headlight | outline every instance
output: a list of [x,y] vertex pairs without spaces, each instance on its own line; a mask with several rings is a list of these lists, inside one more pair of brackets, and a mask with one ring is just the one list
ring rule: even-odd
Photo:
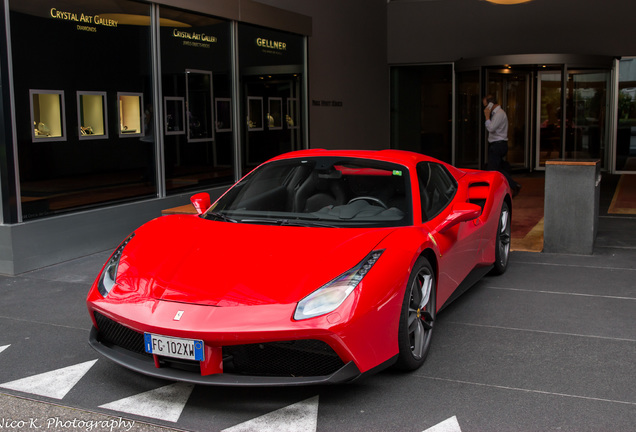
[[125,247],[134,236],[134,232],[121,243],[113,253],[104,268],[99,278],[98,286],[98,290],[103,297],[106,297],[115,285],[120,258]]
[[372,252],[357,265],[312,293],[299,302],[294,315],[294,319],[301,320],[325,314],[334,310],[340,306],[362,280],[366,274],[376,262],[384,250],[378,250]]

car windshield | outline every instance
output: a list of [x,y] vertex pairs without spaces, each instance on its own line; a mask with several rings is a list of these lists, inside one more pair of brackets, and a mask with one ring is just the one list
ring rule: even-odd
[[408,172],[405,166],[375,160],[335,157],[314,157],[275,161],[263,165],[251,173],[233,187],[212,207],[204,215],[207,219],[247,223],[328,227],[384,227],[409,225],[413,222]]

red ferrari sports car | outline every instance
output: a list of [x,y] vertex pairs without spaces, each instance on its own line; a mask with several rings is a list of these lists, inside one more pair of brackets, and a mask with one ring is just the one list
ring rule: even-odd
[[191,201],[199,214],[162,216],[141,226],[115,249],[88,293],[87,304],[93,324],[89,343],[100,353],[123,366],[151,376],[202,384],[243,386],[294,385],[347,382],[392,365],[407,371],[421,367],[428,353],[437,313],[487,272],[503,273],[507,267],[510,247],[511,191],[503,175],[492,171],[462,170],[420,154],[394,150],[368,151],[305,150],[281,155],[259,166],[234,185],[213,204],[207,194],[194,195]]

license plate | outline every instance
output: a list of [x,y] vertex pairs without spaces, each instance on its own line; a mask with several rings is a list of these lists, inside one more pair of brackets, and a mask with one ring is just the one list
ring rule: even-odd
[[196,340],[177,338],[147,333],[144,334],[145,344],[145,351],[149,353],[168,357],[199,361],[204,361],[204,343],[200,340]]

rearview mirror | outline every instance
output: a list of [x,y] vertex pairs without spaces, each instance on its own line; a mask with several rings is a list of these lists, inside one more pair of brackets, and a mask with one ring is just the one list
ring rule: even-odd
[[473,220],[480,216],[482,209],[481,207],[475,204],[467,203],[456,203],[448,216],[437,228],[437,232],[442,233],[462,222]]
[[210,197],[208,193],[199,193],[194,195],[189,199],[199,215],[203,213],[211,206],[211,201]]

